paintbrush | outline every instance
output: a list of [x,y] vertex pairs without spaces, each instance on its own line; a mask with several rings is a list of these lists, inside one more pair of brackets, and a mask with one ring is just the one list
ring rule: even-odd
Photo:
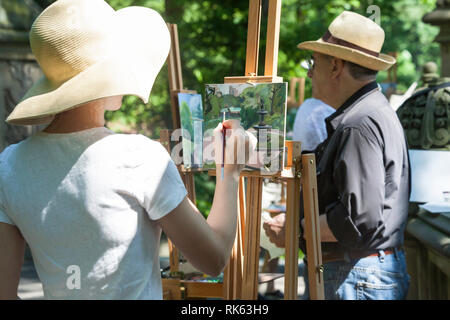
[[[223,149],[222,156],[221,173],[221,178],[223,181],[224,177],[224,169],[225,155],[226,137],[226,129],[223,125],[222,133],[223,139]],[[223,121],[224,123],[226,119],[225,116],[225,111],[223,111]]]

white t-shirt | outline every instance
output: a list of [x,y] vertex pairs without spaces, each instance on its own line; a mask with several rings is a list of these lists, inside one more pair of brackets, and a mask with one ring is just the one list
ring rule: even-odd
[[305,100],[298,110],[295,119],[293,133],[293,140],[302,142],[301,146],[302,150],[312,151],[323,141],[327,138],[327,134],[325,122],[326,118],[336,111],[335,109],[320,100],[311,98]]
[[178,171],[167,152],[160,144],[141,135],[116,134],[102,127],[66,134],[51,134],[40,132],[17,144],[10,146],[0,154],[0,222],[16,225],[19,229],[30,247],[38,274],[43,286],[45,298],[50,299],[162,299],[159,257],[159,245],[161,230],[156,221],[178,206],[187,193]]

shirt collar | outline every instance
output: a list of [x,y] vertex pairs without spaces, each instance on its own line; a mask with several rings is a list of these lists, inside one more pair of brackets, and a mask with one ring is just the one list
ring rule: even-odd
[[378,84],[374,81],[367,84],[362,87],[357,91],[349,98],[331,115],[325,119],[328,136],[331,136],[331,134],[336,128],[340,121],[339,121],[343,114],[350,109],[350,108],[356,101],[367,93],[377,88]]

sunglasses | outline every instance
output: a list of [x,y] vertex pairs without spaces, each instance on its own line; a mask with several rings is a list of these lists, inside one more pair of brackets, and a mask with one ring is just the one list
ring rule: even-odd
[[314,57],[311,55],[307,60],[306,58],[306,63],[308,67],[308,70],[313,70],[314,68]]

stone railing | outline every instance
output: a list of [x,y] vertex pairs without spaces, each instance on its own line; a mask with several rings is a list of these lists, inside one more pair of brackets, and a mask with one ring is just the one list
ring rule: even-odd
[[397,113],[404,129],[410,149],[431,149],[450,150],[450,79],[444,79],[449,81],[441,84],[420,90],[405,102],[397,111]]

